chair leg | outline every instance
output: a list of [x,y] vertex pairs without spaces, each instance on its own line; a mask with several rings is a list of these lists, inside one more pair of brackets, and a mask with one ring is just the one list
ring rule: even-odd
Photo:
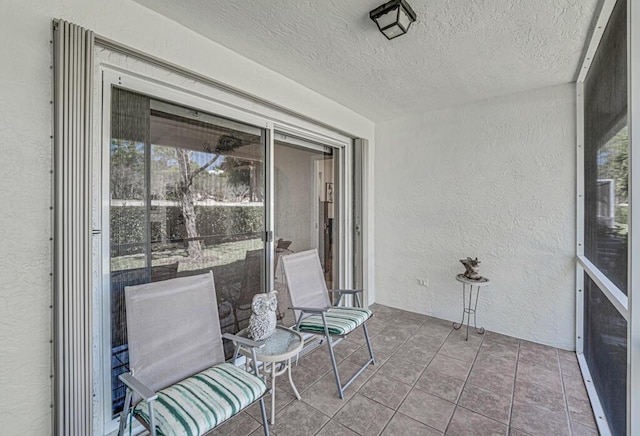
[[327,343],[329,350],[330,355],[333,369],[335,376],[336,383],[339,393],[340,398],[344,400],[344,391],[341,382],[334,353],[333,346],[333,342],[328,335],[327,339]]
[[344,391],[341,383],[336,361],[333,349],[333,341],[331,340],[331,336],[329,332],[324,311],[322,315],[325,332],[325,335],[329,349],[332,365],[339,394],[340,398],[344,400]]
[[148,403],[149,413],[149,417],[150,435],[152,436],[156,436],[156,431],[155,418],[153,405],[153,401],[149,401]]
[[[269,425],[267,417],[265,404],[264,402],[264,398],[262,398],[258,401],[260,402],[260,406],[263,423],[264,430],[264,434],[265,436],[269,436]],[[274,408],[276,404],[272,404],[272,408]]]
[[366,322],[362,324],[362,325],[364,332],[367,345],[370,354],[371,362],[374,366],[376,364],[375,360],[372,347],[371,345],[367,327]]
[[131,402],[132,396],[132,391],[127,387],[126,392],[124,407],[121,413],[120,421],[119,425],[118,436],[124,436],[124,432],[126,427],[126,423],[130,412],[129,410]]

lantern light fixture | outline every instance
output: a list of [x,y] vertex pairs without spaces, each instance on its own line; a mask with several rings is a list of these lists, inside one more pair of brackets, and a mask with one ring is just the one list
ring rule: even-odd
[[392,0],[370,11],[370,17],[376,24],[385,37],[390,40],[406,33],[407,33],[412,22],[416,21],[416,14],[406,0]]

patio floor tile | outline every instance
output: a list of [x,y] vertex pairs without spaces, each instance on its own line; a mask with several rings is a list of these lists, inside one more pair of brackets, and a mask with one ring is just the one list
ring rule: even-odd
[[393,415],[394,411],[362,395],[356,394],[340,411],[335,418],[339,423],[362,435],[376,435],[381,433]]
[[509,422],[510,413],[512,400],[510,395],[506,396],[475,386],[468,384],[464,389],[458,403],[460,406],[487,417],[505,424]]
[[415,384],[415,387],[419,389],[443,399],[454,403],[458,401],[459,396],[465,383],[465,380],[449,376],[432,369],[427,368]]
[[[326,344],[300,359],[299,364],[293,367],[293,378],[303,400],[297,401],[293,395],[286,376],[278,377],[276,424],[269,426],[273,435],[365,436],[381,434],[385,436],[405,435],[448,436],[462,435],[557,436],[597,436],[596,423],[574,353],[488,331],[482,336],[470,330],[469,341],[465,340],[465,331],[454,331],[451,322],[375,304],[375,316],[370,322],[374,352],[377,364],[368,366],[345,392],[345,399],[339,398]],[[363,335],[350,335],[335,348],[341,378],[345,383],[369,357]],[[259,407],[255,405],[230,420],[211,434],[247,435],[260,436],[263,432]]]
[[441,399],[418,389],[414,388],[408,395],[398,411],[437,430],[444,432],[447,426],[455,408],[455,404]]
[[367,381],[367,383],[360,389],[359,393],[392,409],[396,410],[400,405],[406,396],[411,391],[411,386],[394,380],[380,373],[377,373]]
[[461,407],[457,407],[446,431],[446,435],[455,436],[475,436],[479,435],[490,436],[507,436],[508,432],[508,426]]
[[426,436],[440,436],[443,434],[403,414],[398,412],[393,417],[386,427],[381,436],[417,435]]

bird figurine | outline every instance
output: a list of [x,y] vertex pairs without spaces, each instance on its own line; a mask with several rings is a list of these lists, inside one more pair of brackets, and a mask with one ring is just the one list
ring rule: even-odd
[[482,278],[479,273],[479,264],[480,262],[477,257],[473,260],[470,256],[465,259],[461,259],[460,262],[465,266],[466,270],[464,274],[464,277],[471,280],[481,280]]
[[251,307],[252,311],[249,322],[248,333],[249,338],[257,341],[267,338],[273,334],[276,328],[277,320],[276,314],[277,306],[277,290],[266,293],[261,293],[254,295]]

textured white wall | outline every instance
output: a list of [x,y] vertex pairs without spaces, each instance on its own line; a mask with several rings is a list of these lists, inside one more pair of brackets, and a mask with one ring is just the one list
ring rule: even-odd
[[62,18],[89,28],[104,36],[180,65],[358,136],[373,139],[374,126],[371,121],[288,79],[238,55],[135,3],[125,0],[7,0],[2,2],[3,24],[0,28],[0,79],[0,146],[4,163],[0,175],[0,202],[3,206],[0,215],[0,355],[0,433],[10,435],[51,435],[51,306],[52,302],[50,276],[52,260],[50,207],[51,203],[51,105],[51,19]]
[[[461,284],[454,280],[455,274],[464,271],[458,259],[476,255],[481,261],[481,273],[491,278],[491,285],[481,296],[478,308],[478,322],[489,329],[522,338],[569,349],[574,348],[575,132],[575,109],[574,86],[568,84],[433,112],[429,112],[376,125],[375,205],[376,299],[379,303],[458,321],[461,315]],[[417,278],[429,279],[429,287],[418,287]]]

